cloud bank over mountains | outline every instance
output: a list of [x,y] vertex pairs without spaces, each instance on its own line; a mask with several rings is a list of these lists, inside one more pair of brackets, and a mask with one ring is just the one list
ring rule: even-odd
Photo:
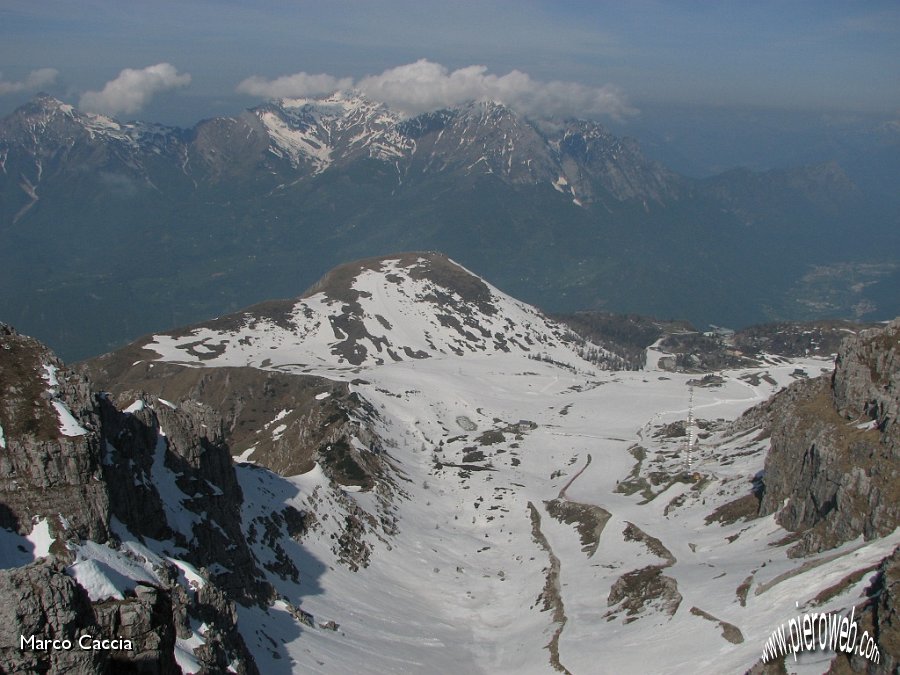
[[501,76],[489,73],[486,66],[472,65],[452,71],[440,64],[423,58],[415,62],[389,69],[377,75],[370,75],[355,81],[351,78],[339,78],[326,74],[310,74],[302,72],[269,80],[259,76],[248,77],[237,86],[237,92],[260,97],[273,98],[318,96],[340,90],[355,89],[405,114],[412,115],[475,100],[495,100],[528,114],[547,116],[587,115],[604,115],[619,119],[633,114],[637,111],[629,105],[623,93],[613,85],[594,87],[567,81],[538,81],[518,69]]
[[32,70],[24,80],[16,81],[10,81],[2,78],[2,73],[0,73],[0,95],[14,93],[29,90],[35,90],[54,83],[58,75],[58,71],[53,68],[43,68]]
[[[339,91],[357,90],[377,101],[383,102],[399,113],[411,116],[472,101],[495,100],[525,114],[544,117],[605,116],[618,120],[637,113],[621,90],[614,85],[592,86],[570,81],[533,79],[528,73],[515,69],[503,75],[491,74],[485,65],[471,65],[454,70],[434,61],[421,59],[415,62],[387,69],[380,73],[359,78],[339,77],[324,73],[312,74],[303,71],[270,79],[257,75],[243,79],[235,89],[238,93],[268,99],[317,97]],[[171,63],[163,62],[140,69],[126,68],[99,90],[88,90],[80,96],[79,107],[83,110],[111,115],[133,114],[145,107],[156,95],[192,84],[192,75],[180,72]],[[58,74],[54,68],[34,70],[23,81],[0,80],[0,94],[39,88],[54,82]]]
[[191,81],[191,75],[187,73],[179,74],[174,66],[168,63],[160,63],[141,69],[124,68],[116,78],[107,82],[101,91],[87,91],[81,96],[79,106],[84,110],[112,115],[136,112],[145,106],[153,96],[161,92],[189,85]]

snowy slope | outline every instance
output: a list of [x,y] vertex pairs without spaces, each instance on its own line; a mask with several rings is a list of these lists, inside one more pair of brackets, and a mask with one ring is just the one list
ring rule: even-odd
[[[872,575],[865,573],[819,604],[813,600],[821,591],[882,559],[900,540],[897,532],[883,540],[852,542],[836,550],[801,560],[788,558],[786,534],[772,519],[714,518],[717,509],[749,494],[769,446],[756,432],[728,422],[798,376],[798,369],[812,377],[831,368],[830,360],[770,358],[759,368],[721,372],[722,385],[694,388],[694,412],[702,440],[689,477],[684,471],[682,428],[688,412],[688,382],[697,377],[658,369],[659,351],[651,349],[644,372],[607,372],[582,360],[571,337],[532,308],[511,299],[446,259],[430,254],[407,254],[338,268],[299,301],[269,305],[173,335],[154,335],[144,346],[151,358],[201,368],[242,365],[341,380],[375,411],[368,423],[389,468],[370,491],[331,482],[319,466],[306,475],[283,478],[253,464],[239,464],[245,533],[262,530],[270,514],[288,507],[313,516],[302,536],[272,524],[273,535],[251,546],[281,598],[268,608],[240,608],[240,627],[263,672],[366,673],[400,672],[581,673],[610,672],[742,672],[753,665],[771,631],[803,609],[844,610],[856,602]],[[787,664],[799,672],[820,672],[824,654]],[[297,564],[298,579],[275,572],[280,554]],[[283,436],[289,411],[281,410],[264,428]],[[362,453],[369,445],[353,440]]]
[[[265,670],[279,666],[262,634],[285,639],[284,652],[302,672],[552,672],[550,645],[555,643],[559,662],[572,673],[613,672],[738,672],[754,664],[769,633],[823,589],[886,555],[899,539],[852,544],[806,562],[788,559],[785,545],[774,545],[787,534],[769,519],[723,525],[704,522],[716,507],[748,492],[750,479],[762,466],[766,445],[749,435],[727,436],[724,424],[706,440],[695,466],[703,483],[663,482],[650,502],[642,493],[615,492],[634,470],[633,444],[644,445],[651,468],[681,475],[680,442],[654,435],[667,423],[685,419],[688,376],[654,372],[580,375],[514,354],[410,361],[365,370],[366,383],[353,386],[378,408],[384,425],[378,430],[404,478],[405,497],[393,502],[399,533],[372,539],[370,565],[355,572],[334,564],[329,527],[308,534],[294,554],[306,564],[299,585],[281,584],[283,595],[321,621],[336,621],[339,630],[300,629],[287,611],[242,610],[241,625],[252,626],[248,642]],[[672,615],[654,600],[633,615],[608,600],[611,587],[626,573],[661,564],[683,598]],[[731,371],[723,387],[696,394],[696,412],[701,419],[730,418],[770,394],[770,385],[752,386]],[[593,552],[587,552],[575,525],[555,520],[548,505],[584,466],[565,493],[570,502],[598,506],[611,513]],[[326,488],[320,473],[285,480],[253,468],[241,482],[250,504],[265,502],[259,490],[288,481],[286,502],[308,509]],[[828,363],[809,359],[766,369],[779,385],[788,383],[795,367],[814,373]],[[868,581],[867,576],[824,605],[827,610],[848,608]],[[378,492],[341,494],[372,513],[377,513]],[[629,523],[661,543],[663,553],[624,533]],[[718,620],[734,626],[741,643],[728,641]],[[545,589],[555,564],[558,600]],[[748,585],[743,605],[739,588]]]
[[368,157],[392,162],[409,155],[415,149],[415,143],[399,133],[396,127],[400,117],[381,104],[371,101],[357,92],[338,92],[327,97],[314,99],[283,99],[258,108],[253,111],[263,124],[270,139],[270,153],[288,159],[294,167],[308,163],[316,174],[325,170],[335,161]]
[[317,285],[313,292],[293,303],[284,303],[260,313],[252,310],[173,335],[155,335],[144,347],[159,355],[160,360],[208,367],[245,365],[288,372],[310,372],[321,367],[323,373],[402,361],[479,354],[519,353],[534,358],[547,358],[584,366],[567,343],[575,338],[531,307],[516,301],[437,253],[410,254],[338,267]]

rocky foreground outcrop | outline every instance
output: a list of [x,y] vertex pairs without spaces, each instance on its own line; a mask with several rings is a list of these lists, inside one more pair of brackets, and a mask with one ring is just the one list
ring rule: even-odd
[[[90,386],[86,379],[73,373],[63,376],[63,364],[36,340],[19,334],[4,324],[0,326],[0,426],[0,527],[30,532],[33,518],[46,514],[52,518],[65,513],[65,528],[75,536],[102,542],[108,538],[109,499],[102,479],[99,424]],[[81,428],[81,432],[72,425],[61,431],[61,415],[71,415]],[[62,529],[64,524],[57,522],[56,526]]]
[[[148,395],[128,413],[118,410],[105,396],[92,394],[87,378],[67,368],[39,343],[0,323],[0,523],[7,541],[23,542],[5,553],[5,568],[0,573],[0,671],[14,673],[179,672],[175,657],[177,640],[190,641],[198,625],[205,625],[202,643],[191,656],[206,672],[257,672],[236,626],[235,601],[260,604],[274,595],[258,569],[242,535],[240,515],[241,493],[227,447],[222,441],[220,421],[210,408],[196,403],[173,408]],[[184,574],[163,556],[122,544],[125,536],[146,542],[168,540],[190,566],[206,572],[202,584],[185,584]],[[145,580],[130,584],[115,568],[123,563],[144,571]],[[78,643],[83,636],[118,639],[119,643],[84,650]],[[181,496],[179,514],[171,513],[171,495],[162,494],[166,485]],[[41,640],[72,640],[72,649],[41,647]],[[124,588],[110,590],[95,582],[99,575],[104,580],[121,580]],[[97,559],[85,555],[88,550],[101,552]],[[39,640],[22,646],[22,638]],[[25,549],[30,540],[35,551]]]
[[760,506],[760,515],[776,514],[779,524],[800,536],[791,554],[802,555],[831,548],[862,535],[866,540],[890,534],[900,522],[900,340],[900,319],[881,329],[873,329],[847,339],[840,349],[833,374],[797,383],[775,396],[765,408],[772,445],[765,464],[764,489]]

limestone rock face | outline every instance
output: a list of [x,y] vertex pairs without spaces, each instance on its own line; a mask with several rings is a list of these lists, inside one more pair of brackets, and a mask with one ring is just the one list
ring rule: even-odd
[[24,636],[26,640],[32,636],[42,639],[68,639],[74,643],[81,634],[98,634],[98,629],[87,594],[75,581],[59,569],[48,563],[37,563],[24,567],[0,571],[0,597],[4,598],[0,606],[0,669],[7,673],[62,672],[79,675],[90,673],[103,672],[106,656],[102,651],[54,648],[21,649],[20,639]]
[[[224,570],[215,581],[230,597],[252,603],[267,600],[271,590],[263,584],[241,529],[240,506],[243,500],[227,446],[222,442],[221,420],[208,406],[192,401],[182,402],[176,407],[153,396],[140,394],[138,409],[128,413],[120,412],[105,396],[98,399],[98,410],[102,423],[102,435],[107,454],[104,464],[104,475],[110,492],[113,514],[135,534],[162,540],[171,538],[188,551],[187,560],[199,567],[211,567],[216,564]],[[173,496],[160,494],[161,486],[168,481],[180,504],[181,517],[168,512],[162,501]]]
[[92,380],[112,393],[116,403],[126,407],[146,390],[170,401],[179,401],[179,410],[188,410],[180,403],[187,400],[204,404],[207,411],[215,410],[222,422],[205,422],[204,433],[211,433],[216,424],[233,455],[250,454],[246,458],[283,476],[289,476],[307,472],[318,462],[328,476],[343,485],[358,485],[371,489],[382,469],[378,453],[359,453],[350,439],[359,438],[368,448],[377,449],[380,441],[368,430],[369,423],[377,414],[366,401],[350,391],[346,383],[329,381],[312,375],[275,372],[246,367],[212,367],[198,368],[149,359],[147,350],[133,345],[119,351],[93,359],[86,364]]
[[867,539],[889,534],[900,522],[900,426],[896,422],[900,401],[900,346],[900,321],[895,321],[887,327],[864,332],[845,341],[837,358],[834,374],[798,383],[775,396],[767,405],[771,446],[765,465],[764,492],[760,507],[761,515],[777,513],[778,522],[787,529],[803,534],[791,553],[801,555],[833,547],[862,535]]
[[176,625],[173,621],[173,594],[170,589],[159,589],[148,586],[137,586],[134,597],[123,600],[111,600],[93,605],[99,629],[95,636],[113,636],[131,642],[131,650],[113,650],[108,655],[111,670],[131,668],[143,673],[158,675],[167,675],[181,672],[173,656],[176,636]]
[[[68,532],[68,536],[104,541],[108,538],[108,496],[101,478],[99,437],[95,432],[99,425],[89,384],[84,377],[66,368],[48,349],[32,338],[20,335],[4,324],[0,324],[0,481],[0,526],[25,534],[31,531],[34,519],[47,517],[55,534]],[[64,523],[58,519],[64,513]]]
[[[91,384],[83,374],[67,368],[44,346],[0,323],[0,527],[27,536],[40,521],[52,541],[43,561],[0,571],[0,672],[22,673],[43,672],[90,673],[135,672],[165,675],[180,672],[175,656],[176,638],[192,639],[192,626],[207,626],[194,658],[208,672],[225,672],[230,666],[241,674],[258,672],[238,630],[234,602],[267,603],[275,594],[258,569],[241,529],[242,494],[228,448],[223,439],[221,418],[207,405],[186,399],[177,406],[143,393],[129,412],[119,411],[105,394],[93,394]],[[187,589],[179,583],[179,571],[162,557],[154,569],[154,581],[127,588],[114,598],[78,584],[74,561],[87,542],[101,543],[106,556],[131,555],[123,544],[124,537],[171,542],[185,553],[180,556],[203,573],[204,586]],[[21,635],[72,640],[73,649],[20,649]],[[80,649],[79,636],[131,641],[130,648]]]
[[882,432],[889,436],[890,442],[896,447],[900,439],[900,319],[896,319],[884,329],[865,331],[856,338],[845,343],[838,357],[833,382],[833,394],[835,407],[847,419],[873,420]]

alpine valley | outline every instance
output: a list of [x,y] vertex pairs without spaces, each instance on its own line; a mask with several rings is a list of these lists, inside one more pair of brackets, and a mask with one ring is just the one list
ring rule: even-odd
[[79,110],[41,94],[0,123],[0,317],[53,346],[66,359],[80,359],[116,348],[141,335],[232,312],[265,299],[292,297],[334,266],[349,260],[407,250],[440,250],[516,297],[554,312],[588,309],[630,312],[738,327],[764,321],[833,318],[887,319],[900,314],[900,204],[896,192],[897,143],[843,167],[833,163],[757,173],[737,169],[702,181],[681,176],[645,158],[634,140],[616,138],[595,121],[575,119],[531,119],[495,102],[478,102],[407,118],[353,91],[315,99],[277,99],[231,118],[208,119],[188,130],[117,120]]
[[[298,299],[268,302],[178,330],[156,331],[118,350],[69,368],[38,341],[0,326],[0,598],[0,664],[5,672],[516,673],[896,672],[900,655],[900,531],[900,321],[864,328],[844,321],[699,334],[680,323],[586,313],[551,319],[439,253],[389,254],[335,267]],[[275,106],[200,126],[192,137],[115,124],[42,100],[15,119],[45,111],[43,138],[81,127],[86,136],[41,161],[41,182],[29,179],[34,198],[16,206],[18,237],[48,204],[76,198],[52,192],[76,153],[87,167],[78,199],[116,183],[138,201],[154,190],[216,190],[260,189],[258,205],[304,199],[339,212],[355,201],[410,200],[427,178],[432,192],[450,172],[467,180],[482,209],[493,190],[519,194],[521,214],[551,198],[596,226],[599,212],[653,216],[667,204],[698,204],[684,183],[593,128],[561,127],[542,135],[498,106],[477,106],[396,124],[385,111],[354,102],[361,126],[333,126],[320,107]],[[798,613],[849,612],[877,645],[879,660],[816,650],[761,664],[765,640]],[[235,212],[228,237],[210,238],[206,220],[194,228],[199,281],[206,251],[272,236],[271,221],[251,227]],[[112,650],[21,649],[21,638],[78,640],[85,635],[120,641]],[[170,243],[125,244],[110,222],[97,236],[112,247],[134,246],[164,276]],[[433,237],[470,238],[473,251],[499,233],[486,219],[459,222],[453,237],[435,220]],[[489,130],[506,140],[481,135],[485,155],[479,170],[443,148]],[[371,228],[361,219],[334,238],[379,237],[402,226]],[[509,235],[548,238],[542,252],[561,258],[547,226]],[[541,142],[545,160],[520,163],[522,144]],[[343,201],[327,197],[329,181],[354,186]],[[164,167],[178,155],[186,171],[164,183]],[[614,171],[603,153],[629,158],[628,170]],[[24,167],[9,149],[5,170],[21,175]],[[256,154],[222,154],[239,140]],[[111,211],[109,197],[88,208]],[[447,206],[460,197],[433,192]]]

